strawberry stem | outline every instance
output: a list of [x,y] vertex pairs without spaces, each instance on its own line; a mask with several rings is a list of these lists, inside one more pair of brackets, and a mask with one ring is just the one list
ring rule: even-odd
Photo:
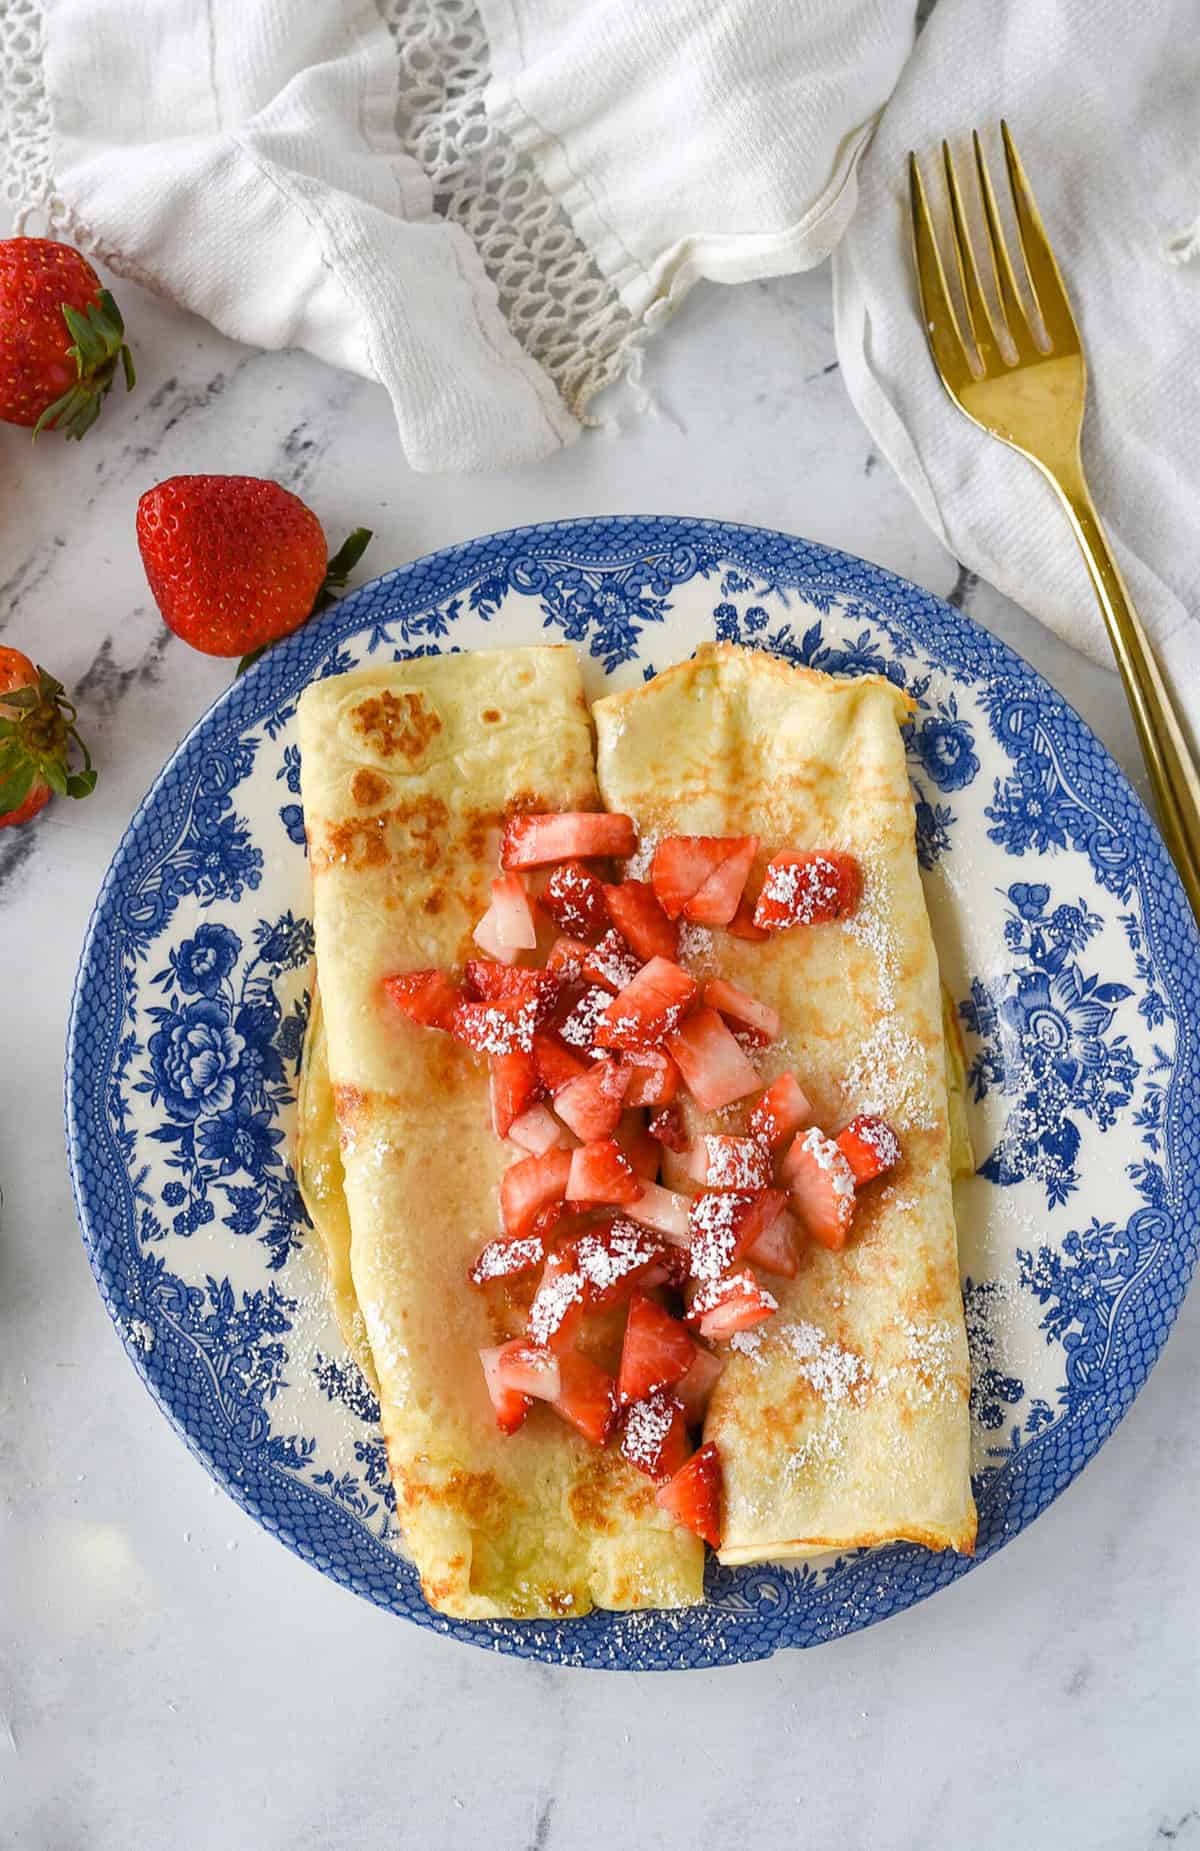
[[33,432],[34,440],[45,429],[52,428],[77,441],[83,437],[98,417],[101,405],[113,382],[119,361],[128,392],[137,381],[131,352],[124,340],[124,322],[111,292],[102,289],[84,314],[65,303],[61,311],[74,343],[67,351],[76,361],[78,381],[41,413]]
[[[93,791],[98,779],[87,747],[76,728],[77,710],[58,681],[39,666],[37,683],[4,694],[0,701],[0,815],[7,815],[24,801],[35,781],[41,779],[56,793],[78,799]],[[73,769],[72,760],[78,753],[83,763]]]

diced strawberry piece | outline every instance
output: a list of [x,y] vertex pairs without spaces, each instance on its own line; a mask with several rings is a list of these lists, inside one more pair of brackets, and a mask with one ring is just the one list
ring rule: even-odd
[[767,1319],[778,1310],[778,1303],[771,1294],[759,1285],[752,1272],[747,1269],[732,1275],[704,1282],[697,1291],[687,1314],[688,1322],[698,1325],[701,1336],[713,1340],[724,1340],[739,1330],[749,1328]]
[[862,869],[856,857],[836,851],[802,854],[788,852],[775,856],[768,865],[754,911],[754,925],[772,932],[797,926],[823,923],[846,917],[855,911],[862,893]]
[[613,999],[597,1028],[597,1043],[602,1046],[640,1050],[654,1048],[675,1031],[697,994],[698,984],[688,973],[666,959],[656,957],[639,969],[633,978]]
[[[651,869],[651,881],[655,895],[668,918],[674,920],[682,914],[700,923],[723,924],[732,919],[757,845],[757,839],[701,836],[677,836],[664,839],[656,849]],[[733,864],[732,880],[726,875],[727,885],[737,884],[731,900],[717,878],[729,862]],[[707,905],[700,897],[710,882],[714,883]],[[700,898],[701,914],[694,912],[691,905]],[[715,917],[715,911],[723,911],[723,918]],[[747,844],[752,844],[748,857],[745,852]]]
[[798,1270],[796,1243],[798,1231],[793,1217],[786,1208],[782,1208],[745,1248],[747,1259],[754,1265],[780,1276],[795,1277]]
[[[644,1181],[654,1181],[657,1177],[661,1159],[661,1147],[647,1130],[640,1113],[626,1110],[614,1136],[637,1176]],[[625,1103],[628,1108],[628,1092]]]
[[532,1398],[519,1390],[505,1386],[500,1377],[500,1360],[505,1346],[481,1348],[479,1354],[488,1393],[494,1408],[496,1423],[503,1433],[512,1434],[522,1425],[532,1404]]
[[729,1268],[778,1213],[786,1201],[780,1190],[763,1189],[755,1192],[721,1192],[705,1190],[691,1199],[689,1221],[690,1266],[693,1277],[704,1280],[716,1279]]
[[603,1060],[590,1065],[583,1075],[571,1081],[554,1094],[553,1103],[555,1112],[584,1143],[611,1137],[620,1119],[624,1098],[631,1076],[631,1070],[623,1062]]
[[666,1148],[678,1154],[689,1148],[689,1141],[679,1106],[670,1105],[651,1117],[648,1128],[651,1134]]
[[563,984],[581,984],[585,982],[584,965],[590,954],[591,948],[588,944],[578,939],[564,935],[556,939],[548,954],[546,968]]
[[517,1239],[495,1239],[486,1244],[469,1271],[471,1283],[481,1285],[498,1279],[516,1276],[532,1270],[543,1264],[545,1257],[544,1243],[540,1235],[532,1235]]
[[568,1050],[554,1034],[539,1032],[533,1036],[532,1052],[541,1084],[552,1098],[573,1080],[592,1074],[593,1069],[590,1064]]
[[635,852],[637,843],[633,821],[627,816],[614,813],[549,813],[515,816],[506,824],[501,849],[501,866],[508,869],[543,866],[562,861],[603,857],[628,858]]
[[530,1305],[527,1328],[532,1344],[547,1347],[558,1354],[571,1347],[578,1336],[583,1314],[585,1290],[584,1280],[574,1261],[574,1256],[569,1245],[548,1254],[540,1281]]
[[655,1391],[670,1388],[687,1374],[695,1360],[696,1346],[683,1325],[652,1300],[640,1292],[631,1298],[618,1375],[618,1395],[622,1404],[639,1400]]
[[625,1057],[633,1069],[633,1079],[625,1100],[630,1107],[651,1106],[665,1106],[675,1097],[679,1083],[679,1068],[670,1056],[657,1049],[626,1050]]
[[811,1124],[813,1116],[812,1107],[791,1071],[784,1071],[765,1091],[749,1115],[748,1128],[752,1135],[763,1138],[773,1150],[790,1141],[796,1133]]
[[558,1001],[561,987],[557,976],[549,970],[521,968],[487,959],[467,960],[464,970],[465,983],[468,993],[481,1001],[505,1004],[529,1004],[534,1007],[539,1024],[549,1016]]
[[591,940],[600,934],[607,922],[604,888],[601,883],[578,861],[570,861],[553,869],[546,883],[541,903],[563,933],[580,940]]
[[604,886],[603,895],[612,924],[637,956],[645,963],[658,956],[673,961],[678,958],[678,927],[666,917],[649,882],[628,879],[617,886]]
[[658,1257],[639,1282],[643,1290],[648,1292],[656,1286],[664,1286],[681,1293],[689,1280],[689,1252],[687,1246],[673,1244],[668,1236],[662,1235],[663,1244]]
[[724,1359],[697,1343],[693,1362],[687,1373],[674,1386],[674,1392],[683,1405],[686,1419],[690,1426],[698,1426],[703,1422],[711,1392],[724,1367]]
[[521,1159],[508,1168],[501,1179],[500,1198],[502,1220],[506,1233],[521,1238],[531,1233],[540,1212],[548,1206],[563,1200],[570,1170],[571,1152],[554,1149],[540,1155]]
[[496,934],[501,944],[514,949],[535,949],[537,942],[537,931],[530,899],[519,874],[511,872],[493,879],[491,908],[496,918]]
[[569,1175],[565,1195],[566,1201],[584,1204],[617,1205],[637,1202],[643,1191],[643,1186],[616,1140],[610,1137],[592,1140],[583,1144],[571,1154]]
[[622,1215],[607,1224],[586,1230],[570,1242],[571,1262],[584,1281],[584,1304],[599,1306],[615,1303],[626,1297],[659,1261],[662,1250],[659,1239]]
[[835,1251],[845,1248],[855,1208],[855,1185],[854,1174],[848,1159],[835,1142],[828,1138],[815,1126],[796,1137],[781,1168],[781,1178],[792,1193],[794,1209],[806,1231],[823,1245]]
[[772,1180],[772,1166],[770,1150],[764,1141],[760,1138],[719,1134],[706,1134],[698,1142],[698,1180],[709,1190],[755,1191],[768,1188]]
[[883,1118],[866,1114],[857,1116],[837,1135],[836,1143],[848,1160],[857,1185],[866,1184],[895,1167],[900,1160],[901,1146],[895,1133]]
[[390,1002],[416,1024],[448,1031],[452,1028],[454,1012],[460,998],[460,991],[441,970],[431,969],[400,974],[384,979],[383,988]]
[[537,1212],[533,1224],[532,1233],[542,1239],[544,1243],[548,1242],[567,1213],[564,1201],[558,1200],[549,1203]]
[[502,1387],[539,1399],[554,1401],[562,1388],[558,1356],[546,1347],[518,1338],[499,1346],[496,1357],[496,1373]]
[[629,1210],[632,1218],[647,1227],[655,1229],[673,1244],[690,1245],[690,1220],[691,1198],[661,1186],[652,1180],[643,1182],[643,1195]]
[[622,1426],[621,1453],[631,1464],[661,1484],[675,1475],[688,1458],[689,1444],[683,1408],[679,1401],[666,1394],[653,1394],[631,1403],[626,1409]]
[[727,840],[727,854],[721,863],[684,905],[683,916],[696,923],[708,926],[728,926],[735,917],[759,843],[757,835]]
[[612,1000],[610,992],[593,984],[575,998],[568,1009],[555,1020],[554,1027],[561,1040],[573,1049],[584,1055],[590,1055],[595,1048],[598,1023]]
[[780,1028],[780,1017],[778,1011],[760,1002],[736,986],[721,979],[713,979],[705,984],[704,1001],[707,1006],[718,1010],[735,1030],[748,1031],[758,1042],[769,1043],[777,1038]]
[[699,1449],[656,1494],[656,1502],[679,1522],[716,1549],[720,1547],[723,1476],[720,1454],[716,1444],[710,1442]]
[[590,947],[582,966],[584,976],[614,994],[623,989],[637,974],[640,968],[639,960],[616,931],[610,928],[594,947]]
[[685,1084],[704,1111],[715,1111],[757,1089],[761,1078],[720,1016],[713,1009],[702,1009],[691,1015],[677,1032],[668,1037],[667,1048],[678,1064]]
[[734,915],[725,928],[731,935],[748,942],[761,943],[766,941],[770,935],[767,931],[755,925],[753,919],[754,906],[744,891]]
[[569,1133],[544,1104],[532,1104],[511,1123],[507,1134],[510,1141],[531,1154],[540,1155],[553,1148],[566,1148],[569,1144]]
[[540,1084],[532,1053],[519,1047],[504,1054],[493,1056],[490,1061],[490,1094],[493,1128],[500,1138],[507,1137],[514,1122],[536,1098]]
[[614,1380],[608,1373],[577,1352],[572,1350],[560,1358],[561,1386],[554,1408],[594,1446],[601,1447],[607,1438],[616,1416],[616,1392]]
[[518,956],[517,949],[506,944],[500,936],[500,920],[494,905],[489,905],[475,927],[472,936],[475,943],[491,958],[512,965]]
[[454,1038],[478,1052],[499,1056],[517,1050],[531,1052],[538,1005],[531,1001],[482,1002],[463,998],[456,1005],[452,1026]]

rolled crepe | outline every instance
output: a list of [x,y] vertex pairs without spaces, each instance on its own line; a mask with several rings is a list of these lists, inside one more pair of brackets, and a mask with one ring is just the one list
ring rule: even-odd
[[299,709],[303,799],[313,880],[317,966],[350,1229],[349,1268],[376,1377],[400,1520],[427,1599],[440,1611],[459,1618],[571,1616],[597,1605],[616,1609],[687,1605],[702,1598],[703,1545],[655,1505],[653,1484],[611,1448],[597,1452],[544,1405],[510,1438],[497,1431],[477,1352],[523,1330],[521,1311],[496,1288],[474,1290],[466,1274],[481,1245],[498,1231],[498,1191],[503,1170],[519,1154],[492,1133],[486,1062],[445,1035],[413,1025],[386,1004],[380,984],[388,974],[424,967],[455,968],[476,951],[470,934],[488,904],[502,820],[515,810],[578,810],[599,808],[590,723],[574,652],[569,647],[546,647],[418,659],[321,681],[304,692]]
[[[863,901],[849,921],[786,930],[759,944],[685,925],[682,960],[699,976],[720,974],[780,1011],[781,1036],[758,1060],[765,1083],[790,1067],[830,1133],[860,1111],[881,1113],[899,1134],[904,1156],[895,1174],[862,1190],[849,1245],[838,1254],[807,1241],[796,1279],[761,1278],[780,1302],[773,1319],[733,1339],[729,1362],[712,1396],[704,1436],[720,1445],[726,1478],[722,1562],[748,1563],[907,1538],[935,1549],[972,1550],[976,1524],[969,1477],[969,1370],[953,1215],[945,1049],[937,963],[915,855],[914,815],[899,724],[911,710],[907,697],[883,678],[837,680],[731,646],[704,646],[693,659],[595,705],[600,789],[607,807],[633,815],[646,863],[656,841],[669,834],[757,834],[762,841],[751,892],[772,850],[842,849],[858,856],[866,875]],[[741,1130],[747,1109],[740,1104],[704,1120],[689,1106],[695,1128]]]

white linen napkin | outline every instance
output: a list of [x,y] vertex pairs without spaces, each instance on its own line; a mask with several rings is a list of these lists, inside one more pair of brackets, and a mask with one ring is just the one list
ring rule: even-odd
[[879,447],[899,472],[924,518],[958,559],[1100,662],[1112,659],[1090,583],[1054,494],[1032,465],[972,425],[951,403],[933,371],[917,307],[907,221],[907,153],[914,148],[922,159],[928,194],[946,224],[939,139],[950,139],[961,181],[974,185],[970,130],[982,131],[997,191],[1007,190],[997,124],[1008,120],[1055,248],[1083,337],[1090,375],[1083,450],[1093,493],[1130,588],[1195,733],[1200,731],[1200,252],[1194,225],[1200,201],[1200,17],[1195,0],[1166,0],[1138,9],[1115,0],[939,0],[859,167],[859,209],[834,258],[837,347],[845,385]]
[[386,385],[409,461],[419,469],[461,469],[529,460],[571,439],[591,393],[634,364],[642,337],[701,275],[728,282],[808,266],[827,256],[854,207],[853,166],[913,40],[913,0],[512,0],[450,0],[94,0],[2,0],[0,26],[9,158],[5,189],[31,230],[38,210],[54,231],[206,317],[227,334],[266,347],[298,346]]

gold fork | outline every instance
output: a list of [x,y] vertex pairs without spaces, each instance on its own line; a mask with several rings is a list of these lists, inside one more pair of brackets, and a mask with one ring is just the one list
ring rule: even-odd
[[972,138],[997,314],[985,296],[950,148],[943,140],[942,155],[951,216],[951,249],[964,315],[961,322],[951,297],[916,156],[909,156],[910,199],[917,277],[928,338],[936,368],[950,397],[973,422],[1023,454],[1043,472],[1064,505],[1103,613],[1159,810],[1162,830],[1198,922],[1200,918],[1200,777],[1157,661],[1112,552],[1086,483],[1079,446],[1086,394],[1086,362],[1070,302],[1031,189],[1006,123],[1000,126],[1026,285],[1044,332],[1038,332],[1022,301],[979,134]]

